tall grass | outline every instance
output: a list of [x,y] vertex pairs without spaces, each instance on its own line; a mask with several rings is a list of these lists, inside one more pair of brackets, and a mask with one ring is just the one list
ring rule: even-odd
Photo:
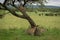
[[[37,14],[34,13],[36,12],[28,12],[29,14],[28,15],[33,19],[35,23],[41,27],[44,27],[48,29],[48,31],[46,31],[46,32],[39,36],[35,36],[27,35],[26,30],[30,25],[27,20],[19,18],[16,17],[9,13],[10,14],[4,15],[6,16],[2,19],[0,19],[0,40],[60,40],[60,16],[40,16]],[[38,11],[38,13],[39,13],[39,12]]]
[[[21,28],[19,27],[28,28],[30,26],[29,22],[27,20],[23,19],[17,17],[12,15],[12,14],[9,13],[8,15],[7,13],[3,19],[0,19],[0,29],[3,28],[5,29],[6,27],[6,29],[11,28]],[[60,28],[60,16],[38,16],[40,15],[33,13],[35,12],[30,13],[30,11],[28,14],[34,21],[37,25],[42,26],[48,28],[52,28],[57,27],[55,28]]]

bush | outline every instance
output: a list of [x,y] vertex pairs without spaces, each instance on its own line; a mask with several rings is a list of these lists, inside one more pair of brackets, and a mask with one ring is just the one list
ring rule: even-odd
[[53,16],[55,14],[45,14],[45,16]]

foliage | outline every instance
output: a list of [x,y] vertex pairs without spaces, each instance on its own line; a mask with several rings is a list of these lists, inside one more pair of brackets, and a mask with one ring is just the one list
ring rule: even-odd
[[[31,12],[31,9],[34,13],[35,10],[42,12],[60,12],[60,8],[47,8],[43,7],[45,8],[27,8],[27,12],[28,11],[30,10]],[[32,9],[33,9],[34,10],[32,10]]]

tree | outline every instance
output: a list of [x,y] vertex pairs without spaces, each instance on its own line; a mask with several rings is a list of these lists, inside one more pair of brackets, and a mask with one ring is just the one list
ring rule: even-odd
[[[32,31],[33,36],[34,35],[39,35],[38,31],[39,33],[39,30],[36,24],[29,16],[26,12],[25,4],[29,2],[29,3],[38,2],[42,5],[40,6],[45,5],[42,3],[47,1],[45,0],[5,0],[3,4],[1,2],[0,5],[2,6],[7,10],[13,15],[17,17],[25,19],[29,22],[31,26],[30,30],[33,30],[30,32],[29,30],[28,30],[30,33],[31,34]],[[9,7],[14,7],[18,9],[23,15],[20,15],[15,12],[16,11]],[[18,4],[18,5],[15,4],[19,3]]]

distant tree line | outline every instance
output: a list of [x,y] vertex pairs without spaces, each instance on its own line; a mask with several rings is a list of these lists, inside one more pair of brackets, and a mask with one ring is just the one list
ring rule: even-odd
[[[33,13],[35,11],[37,10],[41,12],[60,12],[60,8],[27,8],[27,11],[30,11],[31,12],[31,9]],[[32,10],[33,9],[33,10]]]

